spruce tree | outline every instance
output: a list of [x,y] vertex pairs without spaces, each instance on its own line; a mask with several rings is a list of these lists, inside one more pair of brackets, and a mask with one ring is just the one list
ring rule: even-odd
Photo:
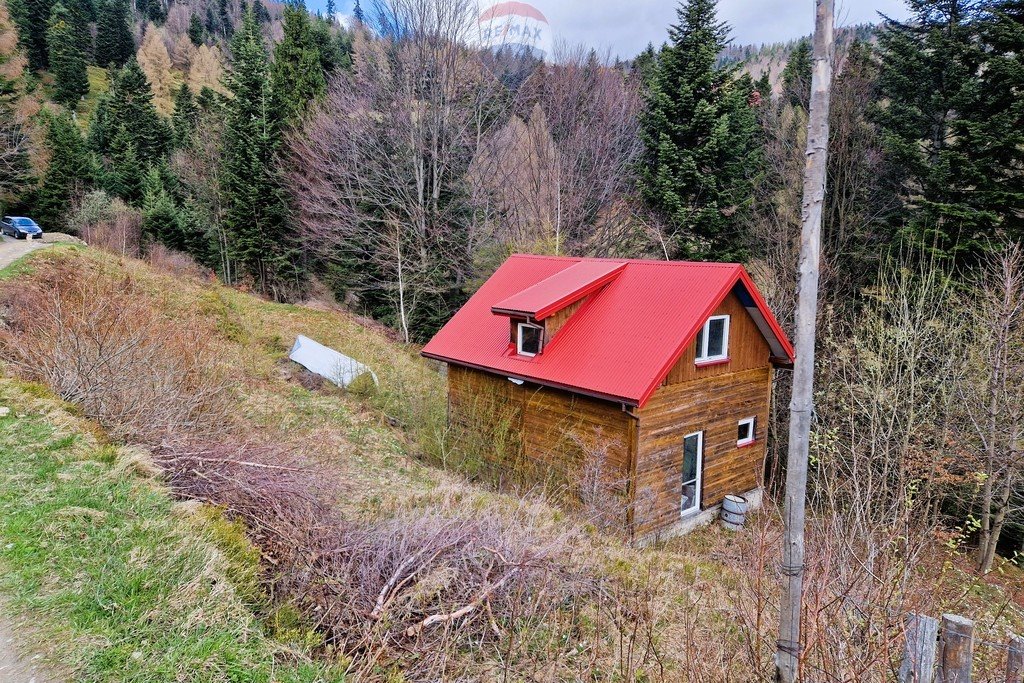
[[68,113],[50,117],[46,138],[46,145],[50,154],[50,160],[37,195],[36,213],[45,229],[66,229],[66,222],[72,199],[90,187],[94,176],[91,156],[77,126]]
[[122,129],[114,136],[110,153],[110,169],[106,175],[107,185],[107,191],[132,205],[138,206],[143,196],[145,170],[132,138]]
[[135,48],[130,23],[128,7],[124,0],[103,0],[99,7],[98,13],[95,55],[96,63],[101,66],[108,67],[113,66],[119,68],[125,64],[134,54]]
[[59,2],[53,9],[47,34],[50,67],[54,77],[54,85],[53,100],[72,108],[89,90],[86,60],[81,41],[69,10]]
[[253,4],[253,10],[258,23],[261,24],[266,24],[270,23],[271,19],[269,12],[264,4],[261,0],[256,0]]
[[230,38],[234,31],[233,23],[230,16],[229,6],[227,0],[219,0],[218,8],[219,26],[222,36],[226,38]]
[[251,10],[244,15],[242,25],[232,44],[233,68],[226,85],[233,96],[226,103],[225,147],[222,194],[225,205],[224,229],[229,238],[229,252],[240,274],[251,279],[261,292],[282,296],[282,288],[297,276],[294,254],[289,246],[291,236],[286,221],[285,194],[275,167],[275,159],[280,143],[281,118],[273,92],[269,70],[268,57],[257,21]]
[[172,121],[175,147],[180,148],[188,147],[195,132],[199,117],[199,109],[190,89],[187,84],[183,84],[176,93]]
[[103,110],[96,118],[94,125],[104,127],[89,136],[95,150],[102,155],[109,155],[113,138],[122,131],[133,144],[137,154],[144,164],[153,163],[166,153],[172,136],[170,129],[158,113],[153,103],[153,93],[147,78],[138,63],[133,57],[113,77],[110,89],[101,106]]
[[670,28],[670,42],[661,51],[651,79],[647,110],[641,123],[645,153],[640,168],[641,194],[651,208],[665,221],[674,257],[729,260],[741,260],[746,257],[750,242],[742,227],[753,198],[753,177],[756,172],[758,131],[751,107],[752,84],[748,79],[736,80],[734,68],[718,68],[718,56],[727,44],[728,27],[717,19],[714,0],[688,0],[677,9],[679,23]]
[[173,249],[184,251],[186,246],[177,207],[165,186],[159,169],[151,166],[144,180],[142,205],[143,211],[142,233],[149,239],[156,240]]
[[305,9],[289,4],[284,10],[283,39],[276,47],[271,72],[272,88],[279,100],[284,120],[289,123],[297,121],[305,114],[307,107],[322,98],[326,90],[326,85],[319,51],[315,43],[309,15]]
[[204,33],[205,33],[202,21],[197,14],[193,12],[191,16],[187,34],[193,45],[197,47],[203,44],[204,40]]
[[337,12],[335,0],[327,0],[326,9],[327,18],[329,22],[333,24],[336,20],[336,14]]
[[47,46],[47,31],[54,2],[53,0],[10,0],[9,5],[11,16],[18,30],[19,43],[26,52],[30,70],[46,70],[49,65],[49,52]]
[[793,50],[782,73],[782,80],[783,96],[793,106],[799,106],[806,112],[809,108],[812,66],[810,42],[806,39],[799,41]]
[[905,23],[889,19],[879,38],[881,106],[876,109],[876,119],[881,126],[886,156],[899,176],[896,189],[902,199],[902,210],[894,217],[908,242],[942,257],[970,260],[985,249],[988,238],[994,235],[1001,218],[999,208],[991,204],[992,198],[977,185],[986,183],[979,160],[984,154],[985,138],[970,134],[976,113],[985,108],[980,76],[986,56],[977,36],[986,11],[973,0],[911,0],[912,20]]
[[355,0],[353,15],[356,21],[361,24],[365,23],[365,15],[360,3],[360,0]]

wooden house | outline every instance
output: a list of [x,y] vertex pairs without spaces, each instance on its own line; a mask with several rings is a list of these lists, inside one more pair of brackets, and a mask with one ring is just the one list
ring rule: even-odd
[[453,427],[476,438],[482,455],[507,476],[557,474],[569,481],[580,473],[588,453],[599,452],[612,479],[622,481],[623,510],[633,533],[678,532],[711,518],[727,494],[748,495],[756,506],[764,473],[765,435],[773,371],[793,363],[793,348],[741,264],[595,259],[516,255],[506,261],[423,349],[422,355],[448,364],[449,420]]

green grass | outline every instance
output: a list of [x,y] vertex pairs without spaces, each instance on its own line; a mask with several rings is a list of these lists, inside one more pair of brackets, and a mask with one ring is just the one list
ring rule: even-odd
[[29,252],[14,261],[5,267],[0,269],[0,282],[11,280],[26,275],[30,274],[35,270],[34,264],[39,257],[40,252],[71,252],[80,251],[84,248],[74,243],[58,243],[51,246],[38,250]]
[[87,132],[92,115],[101,97],[109,90],[110,82],[106,69],[90,64],[87,68],[87,74],[89,85],[89,92],[79,103],[77,109],[77,119],[83,132]]
[[90,682],[112,681],[289,682],[344,680],[304,655],[271,639],[252,608],[262,600],[256,584],[258,556],[237,529],[209,509],[198,513],[176,505],[157,482],[136,474],[116,447],[100,445],[52,399],[36,398],[11,379],[0,379],[0,406],[12,408],[11,414],[0,418],[0,592],[7,609],[28,618],[35,626],[34,639],[57,669],[71,672],[71,680]]

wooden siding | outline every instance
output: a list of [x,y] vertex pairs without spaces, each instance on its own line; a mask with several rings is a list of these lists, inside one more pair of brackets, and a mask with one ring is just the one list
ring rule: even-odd
[[550,342],[569,319],[590,297],[584,297],[584,298],[554,313],[544,320],[545,330],[545,344]]
[[668,374],[665,381],[666,386],[769,366],[770,347],[755,323],[735,294],[730,293],[713,315],[730,315],[729,344],[729,362],[701,367],[695,365],[695,344],[691,344]]
[[[763,367],[660,387],[639,413],[639,425],[635,488],[637,500],[636,524],[638,533],[646,533],[671,525],[680,519],[681,477],[683,441],[686,434],[704,431],[704,450],[701,509],[719,504],[727,494],[746,492],[760,485],[763,473],[768,405],[772,369],[766,363]],[[736,445],[738,421],[752,416],[756,416],[756,442],[743,448]]]
[[554,478],[567,482],[578,471],[584,450],[595,446],[607,449],[607,466],[616,478],[625,478],[629,475],[633,418],[618,404],[528,383],[517,386],[505,377],[452,365],[449,369],[449,422],[459,431],[463,447],[479,449],[479,456],[486,463],[500,468],[499,475],[519,483],[536,483]]

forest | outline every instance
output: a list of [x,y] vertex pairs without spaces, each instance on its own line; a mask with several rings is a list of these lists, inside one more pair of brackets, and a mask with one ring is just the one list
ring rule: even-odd
[[[810,40],[766,46],[735,46],[713,0],[682,0],[663,43],[626,60],[563,44],[546,60],[507,51],[481,51],[471,46],[475,4],[465,0],[381,0],[358,9],[351,26],[293,4],[244,0],[0,0],[0,213],[32,215],[47,231],[67,232],[114,255],[174,261],[226,285],[281,303],[328,297],[347,310],[384,325],[404,344],[423,343],[512,252],[743,262],[786,329],[794,323],[811,66]],[[1024,5],[1023,0],[906,0],[911,19],[839,30],[831,94],[809,500],[814,571],[879,604],[890,604],[892,587],[911,593],[915,570],[938,545],[961,549],[979,576],[997,575],[1002,562],[1024,561]],[[768,467],[774,483],[784,469],[790,380],[780,372],[775,386]]]

